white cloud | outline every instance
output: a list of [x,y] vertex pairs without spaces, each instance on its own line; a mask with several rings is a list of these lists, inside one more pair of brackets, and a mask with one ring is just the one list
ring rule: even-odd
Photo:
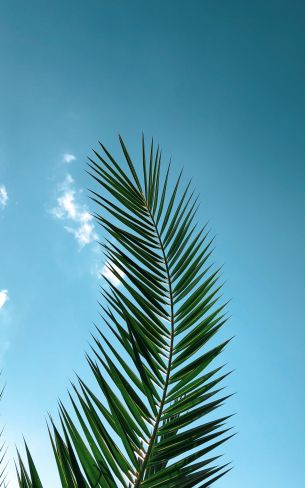
[[0,291],[0,309],[2,308],[9,299],[8,290],[6,289],[4,289]]
[[7,204],[8,200],[8,194],[6,189],[4,185],[1,185],[0,188],[0,207],[4,208]]
[[76,159],[75,155],[69,153],[65,153],[63,156],[63,160],[65,163],[69,163],[76,160]]
[[59,218],[61,218],[65,217],[74,220],[77,218],[77,212],[75,200],[75,191],[70,190],[64,193],[62,196],[57,199],[58,205],[57,209]]
[[57,199],[57,206],[52,209],[51,212],[55,218],[66,221],[65,229],[69,232],[73,234],[81,248],[97,239],[97,235],[94,230],[93,218],[84,205],[80,205],[76,200],[77,193],[73,185],[74,181],[71,175],[67,174],[65,179],[59,186],[59,195]]
[[108,279],[115,287],[117,287],[121,284],[121,280],[119,278],[110,268],[111,267],[115,270],[120,277],[124,277],[125,275],[123,271],[119,269],[116,265],[107,260],[105,264],[103,265],[102,269],[98,271],[99,276],[102,275]]
[[96,240],[97,236],[94,231],[94,227],[93,223],[89,223],[87,222],[82,224],[76,228],[72,228],[68,226],[65,226],[65,228],[68,232],[72,233],[78,242],[80,246],[80,247],[84,247],[86,244],[90,244],[92,242]]
[[70,173],[67,173],[66,177],[62,184],[61,183],[60,187],[62,190],[68,189],[70,185],[74,183],[74,180]]

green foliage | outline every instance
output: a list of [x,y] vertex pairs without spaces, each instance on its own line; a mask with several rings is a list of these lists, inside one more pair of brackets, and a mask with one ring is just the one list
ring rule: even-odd
[[[89,172],[99,188],[90,195],[100,211],[95,214],[97,222],[109,233],[103,245],[108,269],[101,306],[102,326],[97,330],[91,355],[87,359],[98,386],[98,395],[79,378],[71,393],[72,415],[60,402],[59,409],[61,425],[58,429],[51,419],[49,427],[50,437],[62,487],[145,488],[206,488],[228,471],[227,465],[217,464],[218,456],[212,452],[230,437],[226,423],[228,417],[214,417],[214,412],[229,396],[222,394],[221,382],[226,376],[219,367],[211,367],[212,363],[222,352],[228,341],[215,345],[215,335],[226,321],[225,305],[219,302],[220,295],[219,270],[214,271],[209,262],[212,241],[205,227],[199,230],[194,222],[198,202],[190,190],[190,183],[182,190],[181,174],[172,186],[169,165],[163,178],[161,168],[161,152],[152,142],[148,154],[142,139],[142,178],[138,173],[121,137],[120,143],[127,166],[126,172],[101,143],[102,154],[94,151],[94,159],[89,158]],[[42,485],[27,447],[28,472],[18,454],[18,477],[20,487],[42,488]]]
[[[2,441],[3,435],[3,428],[0,433],[0,488],[4,488],[7,486],[6,483],[6,470],[7,466],[6,455],[6,451],[5,442]],[[0,400],[2,399],[4,390],[4,386],[0,392]]]

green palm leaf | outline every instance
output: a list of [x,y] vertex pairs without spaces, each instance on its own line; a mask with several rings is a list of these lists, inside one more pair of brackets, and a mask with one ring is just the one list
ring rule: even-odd
[[[0,432],[0,488],[5,488],[7,485],[6,481],[7,475],[7,465],[6,454],[7,450],[5,441],[1,440],[3,439],[3,433],[4,429],[3,428]],[[2,399],[5,387],[4,386],[0,392],[0,400]]]
[[[95,394],[80,378],[71,397],[73,416],[61,403],[59,408],[61,423],[60,431],[51,420],[51,440],[62,487],[149,488],[178,488],[208,487],[230,469],[226,464],[217,464],[219,456],[210,454],[231,436],[226,425],[227,417],[214,418],[213,413],[230,396],[223,394],[220,384],[227,374],[220,373],[221,367],[211,368],[212,362],[221,354],[228,341],[215,345],[215,335],[226,322],[225,305],[220,302],[220,272],[209,265],[212,241],[205,227],[198,230],[195,221],[197,201],[190,189],[190,183],[183,189],[181,173],[171,188],[170,165],[162,178],[161,151],[151,143],[148,154],[142,138],[142,156],[143,178],[138,175],[124,142],[120,136],[120,143],[128,170],[124,169],[101,143],[101,153],[94,151],[94,158],[89,158],[89,172],[97,184],[97,189],[90,194],[97,207],[96,220],[109,234],[103,246],[108,269],[101,306],[102,325],[97,329],[91,356],[86,356],[100,392]],[[19,459],[19,483],[21,487],[42,486],[28,451],[29,475]]]

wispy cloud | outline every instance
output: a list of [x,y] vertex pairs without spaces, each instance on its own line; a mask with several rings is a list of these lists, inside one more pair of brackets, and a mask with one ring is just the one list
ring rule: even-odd
[[70,174],[67,174],[65,179],[58,187],[59,196],[57,198],[57,206],[52,209],[51,212],[56,219],[62,220],[65,224],[64,226],[67,231],[73,234],[78,243],[81,248],[97,239],[97,235],[94,230],[93,218],[89,213],[85,205],[81,204],[77,201],[77,197],[80,191],[76,191],[73,178]]
[[0,185],[0,208],[4,208],[7,204],[8,200],[8,193],[5,186],[4,185]]
[[63,156],[63,161],[66,163],[71,163],[71,162],[76,160],[76,159],[75,155],[74,155],[70,153],[65,153]]
[[8,290],[6,289],[4,289],[0,291],[0,311],[2,308],[9,299]]
[[[104,264],[100,270],[98,270],[98,274],[99,276],[103,275],[106,278],[116,287],[120,286],[121,282],[120,277],[124,277],[125,275],[123,271],[121,270],[115,265],[108,260],[104,263]],[[114,273],[115,270],[117,274]],[[118,274],[119,276],[116,275]]]

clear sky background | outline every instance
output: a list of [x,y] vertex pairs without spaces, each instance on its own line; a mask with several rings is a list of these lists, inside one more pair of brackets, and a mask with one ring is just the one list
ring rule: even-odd
[[66,389],[75,370],[86,378],[87,368],[83,357],[94,321],[98,321],[98,272],[104,264],[94,239],[101,233],[88,216],[89,203],[86,189],[92,184],[84,171],[86,157],[101,138],[114,152],[118,150],[117,133],[123,134],[133,154],[138,155],[141,130],[161,143],[165,159],[172,157],[176,173],[184,164],[186,175],[192,176],[201,195],[200,222],[209,220],[216,237],[215,261],[224,265],[225,296],[232,299],[227,334],[237,336],[223,357],[235,371],[228,381],[230,391],[237,391],[226,408],[237,413],[233,421],[239,434],[223,449],[227,459],[232,459],[235,469],[218,484],[218,488],[246,488],[305,486],[304,450],[305,428],[304,417],[305,331],[304,325],[305,228],[305,136],[305,3],[301,1],[131,1],[1,0],[0,11],[0,343],[2,382],[7,384],[0,417],[11,452],[26,436],[47,488],[57,486],[53,468],[47,460],[49,453],[45,420],[47,410],[55,415],[57,398],[66,398]]

